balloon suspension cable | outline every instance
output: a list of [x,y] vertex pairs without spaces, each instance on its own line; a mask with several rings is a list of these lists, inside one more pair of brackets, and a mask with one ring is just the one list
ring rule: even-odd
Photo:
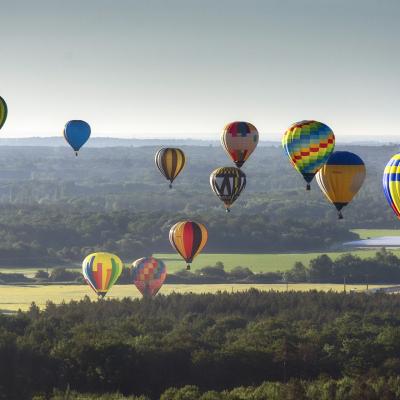
[[169,189],[172,189],[172,181],[169,185]]
[[344,218],[341,211],[339,211],[338,214],[338,219],[340,220]]
[[187,264],[186,270],[190,270],[191,268],[190,269],[190,264]]
[[308,191],[312,190],[311,189],[310,183],[307,183],[306,190]]

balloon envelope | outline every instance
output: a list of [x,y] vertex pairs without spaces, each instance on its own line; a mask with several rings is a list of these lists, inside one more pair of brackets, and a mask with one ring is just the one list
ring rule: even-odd
[[211,188],[218,198],[223,202],[225,206],[227,211],[229,211],[231,206],[237,199],[246,185],[246,175],[239,169],[235,167],[221,167],[213,171],[210,176],[210,182]]
[[85,279],[88,284],[99,296],[104,297],[108,291],[118,279],[123,269],[123,264],[119,257],[113,254],[105,252],[97,252],[88,255],[83,261],[82,266],[82,271]]
[[384,194],[389,204],[399,219],[400,219],[400,152],[391,158],[386,166],[384,170],[383,179],[383,188]]
[[237,122],[232,122],[226,125],[221,136],[221,143],[226,152],[231,158],[239,169],[241,167],[255,149],[259,140],[259,135],[255,126],[250,123],[241,121],[235,121]]
[[318,171],[325,163],[334,149],[335,139],[333,132],[328,126],[320,122],[312,120],[305,120],[293,124],[285,133],[282,140],[282,144],[294,168],[303,176],[307,183],[307,189],[310,190],[310,183]]
[[0,96],[0,129],[2,128],[7,118],[8,110],[7,104],[6,103],[4,99]]
[[350,202],[360,189],[364,181],[366,174],[366,169],[364,163],[360,157],[353,153],[345,151],[337,151],[332,153],[325,165],[320,169],[316,176],[317,182],[322,191],[330,202],[336,207],[340,219],[342,218],[341,209]]
[[184,152],[180,149],[176,148],[163,148],[158,150],[155,156],[155,161],[156,165],[161,173],[166,179],[170,181],[170,187],[172,187],[172,183],[182,170],[185,166],[186,160]]
[[151,297],[156,295],[165,280],[167,274],[166,269],[165,263],[161,260],[151,257],[145,257],[137,260],[133,262],[132,277],[135,285],[144,297]]
[[73,149],[77,155],[78,152],[82,146],[86,143],[89,138],[91,133],[91,129],[88,123],[84,121],[80,120],[71,120],[65,125],[64,132],[64,136],[66,140]]
[[[197,255],[204,247],[208,238],[208,233],[206,228],[203,224],[192,221],[180,221],[171,227],[169,234],[169,239],[171,244],[187,263],[190,264]],[[186,269],[190,269],[190,265],[188,265]]]

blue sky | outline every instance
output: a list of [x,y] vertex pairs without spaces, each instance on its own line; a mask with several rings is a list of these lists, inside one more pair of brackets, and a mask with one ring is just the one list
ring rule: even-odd
[[68,119],[84,119],[89,122],[95,136],[134,137],[181,137],[208,138],[217,137],[225,124],[232,120],[247,120],[255,124],[265,139],[276,138],[293,122],[303,119],[318,119],[330,125],[339,139],[351,134],[378,138],[382,135],[400,135],[398,125],[400,78],[400,1],[396,0],[290,0],[241,0],[109,0],[35,0],[0,1],[0,34],[1,40],[0,77],[0,93],[9,103],[9,118],[1,133],[10,137],[59,135]]

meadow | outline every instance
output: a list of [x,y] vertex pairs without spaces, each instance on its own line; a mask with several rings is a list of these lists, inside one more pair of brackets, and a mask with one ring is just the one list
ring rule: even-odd
[[[194,271],[207,266],[213,266],[218,262],[222,262],[226,271],[229,271],[238,266],[247,267],[251,269],[254,273],[283,271],[291,269],[296,261],[300,261],[307,266],[311,259],[315,258],[322,254],[326,254],[334,260],[344,254],[350,253],[353,255],[363,258],[373,257],[377,250],[375,249],[361,249],[351,251],[299,253],[283,253],[247,254],[243,253],[239,254],[207,253],[198,255],[191,265],[191,270]],[[175,253],[159,253],[152,256],[162,259],[166,263],[168,272],[173,273],[185,269],[186,265],[185,261]],[[38,270],[46,270],[51,271],[53,267],[47,268],[33,267],[10,267],[4,266],[0,268],[0,273],[21,273],[28,277],[32,278]],[[365,238],[382,236],[397,232],[400,234],[400,230],[373,230],[361,229],[356,231]],[[80,270],[81,266],[77,264],[66,265],[66,269],[75,270]],[[400,249],[391,250],[395,255],[400,256]],[[126,268],[131,265],[131,260],[124,260]]]
[[353,229],[352,232],[357,233],[360,237],[360,239],[366,239],[379,237],[388,236],[400,236],[400,229]]
[[[11,285],[9,286],[1,286],[0,295],[0,310],[3,312],[14,312],[20,309],[23,311],[27,310],[33,302],[41,308],[45,307],[47,302],[50,301],[56,304],[73,300],[78,301],[88,296],[93,300],[98,299],[95,294],[87,285],[50,285],[46,286],[42,285]],[[308,291],[312,290],[342,292],[345,287],[341,284],[289,284],[288,287],[284,284],[224,284],[202,285],[176,285],[164,284],[159,293],[166,295],[173,293],[197,293],[238,292],[244,291],[253,288],[264,291]],[[141,298],[141,295],[134,285],[116,285],[109,292],[106,298],[114,299],[131,298]],[[366,285],[346,285],[346,291],[355,291],[360,292],[366,289]],[[386,287],[390,285],[369,285],[369,288]]]
[[[248,254],[199,254],[191,265],[191,269],[194,270],[207,266],[215,265],[216,262],[221,261],[224,265],[226,272],[237,266],[249,267],[253,272],[268,272],[283,271],[291,269],[296,261],[300,261],[307,266],[310,260],[322,254],[326,254],[334,260],[344,254],[349,253],[364,258],[373,257],[376,252],[375,248],[374,249],[359,250],[344,252],[324,252],[306,253]],[[167,270],[171,273],[178,271],[185,268],[186,264],[181,258],[175,254],[170,253],[168,254],[153,254],[157,258],[161,258],[167,264]],[[400,257],[400,250],[393,250],[393,253]]]

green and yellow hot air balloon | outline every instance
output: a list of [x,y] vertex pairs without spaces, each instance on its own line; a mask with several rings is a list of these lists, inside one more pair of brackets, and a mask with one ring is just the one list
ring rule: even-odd
[[87,283],[95,292],[100,297],[104,297],[120,276],[123,268],[123,264],[119,257],[113,254],[105,252],[97,252],[88,255],[83,261],[82,266],[82,272]]

